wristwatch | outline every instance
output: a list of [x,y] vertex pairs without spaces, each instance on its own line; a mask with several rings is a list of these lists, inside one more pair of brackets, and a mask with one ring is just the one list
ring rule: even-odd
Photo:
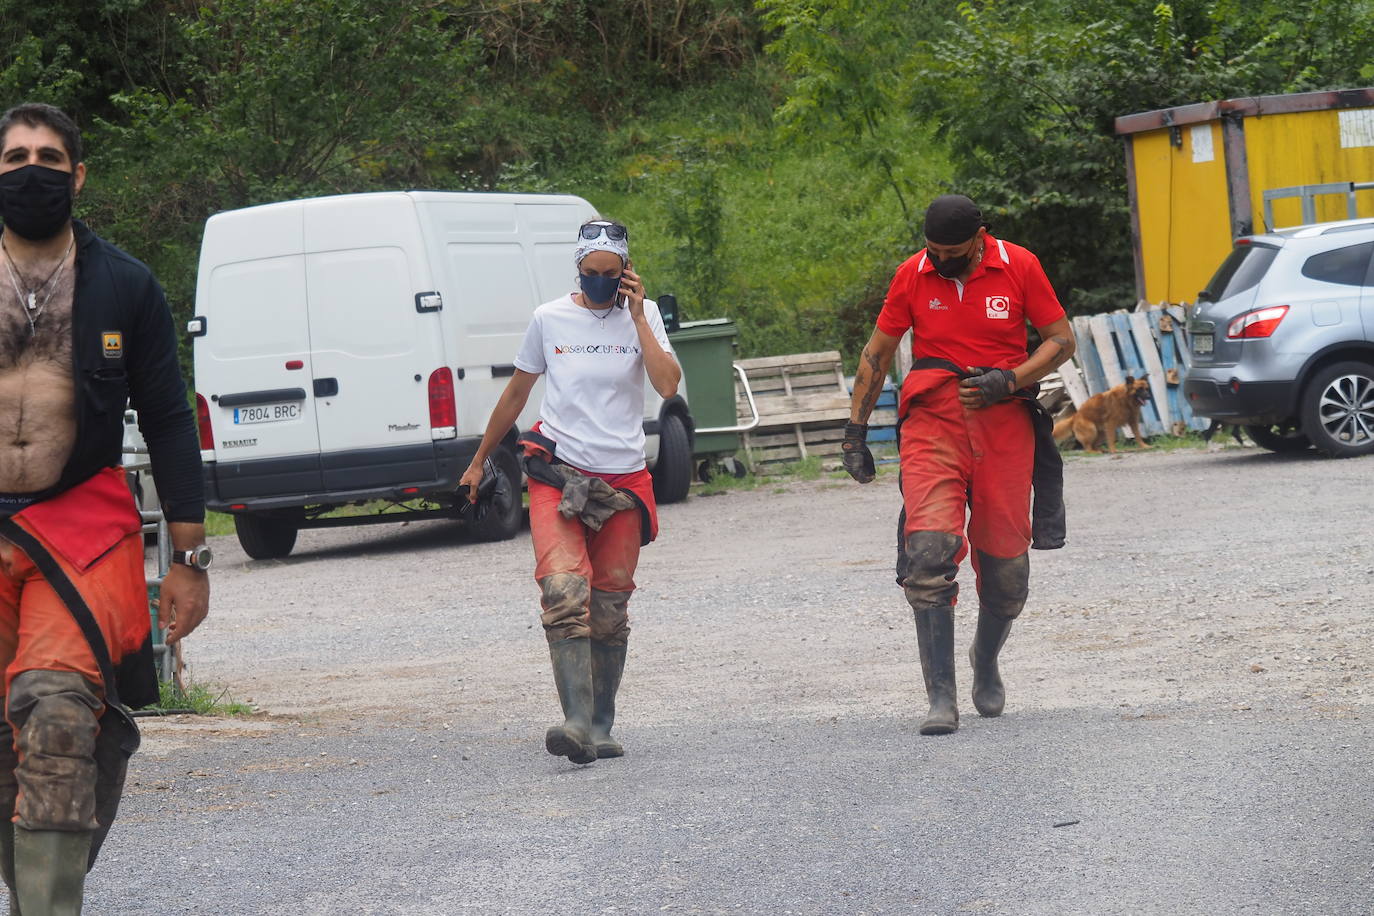
[[173,563],[187,566],[200,571],[207,571],[212,564],[212,554],[211,549],[208,545],[202,544],[186,551],[174,550],[171,557]]

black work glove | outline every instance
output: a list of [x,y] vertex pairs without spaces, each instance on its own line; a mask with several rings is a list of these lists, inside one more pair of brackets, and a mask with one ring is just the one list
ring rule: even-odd
[[871,452],[866,443],[868,428],[867,424],[847,423],[844,428],[844,439],[842,445],[842,459],[844,467],[851,477],[860,483],[867,483],[873,481],[876,475],[875,463]]
[[989,406],[1009,397],[1015,389],[1016,383],[1015,373],[1006,369],[991,369],[985,372],[961,379],[960,384],[960,399],[964,406],[972,408]]
[[500,474],[491,458],[484,459],[482,478],[475,494],[470,493],[466,494],[466,501],[459,510],[461,515],[469,517],[474,521],[483,521],[493,507],[509,508],[502,500],[509,500],[509,486],[504,477]]

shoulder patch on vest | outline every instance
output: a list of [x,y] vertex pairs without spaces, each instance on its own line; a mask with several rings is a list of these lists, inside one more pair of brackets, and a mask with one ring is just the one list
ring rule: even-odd
[[118,331],[106,331],[102,333],[102,344],[104,357],[113,359],[122,357],[123,351],[122,333]]

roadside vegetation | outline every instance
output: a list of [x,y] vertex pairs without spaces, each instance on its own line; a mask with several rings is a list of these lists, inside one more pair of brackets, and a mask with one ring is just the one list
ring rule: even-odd
[[955,188],[979,199],[998,233],[1037,250],[1070,310],[1081,313],[1129,304],[1131,267],[1123,155],[1111,121],[1120,114],[1232,96],[1369,85],[1374,78],[1374,0],[1288,4],[1270,0],[1188,0],[1143,4],[1122,0],[988,0],[953,4],[928,0],[485,0],[366,2],[359,0],[0,0],[0,107],[26,100],[50,101],[73,112],[86,131],[91,176],[77,214],[156,269],[179,321],[191,316],[200,231],[215,211],[301,196],[400,188],[572,192],[627,223],[651,294],[676,293],[686,318],[730,317],[738,324],[741,357],[837,348],[853,363],[896,265],[921,243],[919,217],[930,196]]
[[227,688],[222,689],[194,682],[187,683],[183,689],[170,682],[161,681],[159,685],[160,696],[157,705],[147,710],[150,715],[175,714],[179,712],[205,716],[251,716],[255,710],[250,705],[233,700],[229,695]]

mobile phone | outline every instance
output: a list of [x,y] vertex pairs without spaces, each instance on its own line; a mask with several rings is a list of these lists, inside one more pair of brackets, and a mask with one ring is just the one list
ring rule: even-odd
[[[625,296],[621,296],[618,301],[617,307],[622,309],[627,308],[628,302],[628,298]],[[625,270],[632,270],[632,262],[627,261],[625,265]],[[624,280],[624,272],[622,272],[621,279]]]

